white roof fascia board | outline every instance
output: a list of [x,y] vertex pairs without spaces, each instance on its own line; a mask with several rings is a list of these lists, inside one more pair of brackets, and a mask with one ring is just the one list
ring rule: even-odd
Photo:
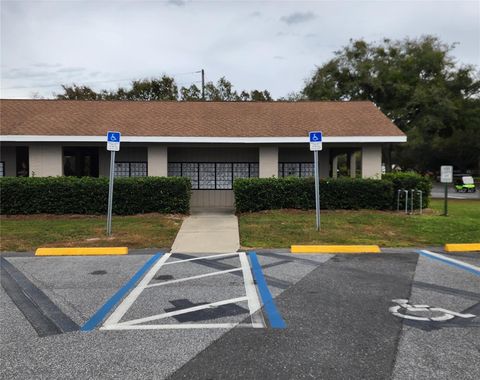
[[[285,143],[309,143],[309,136],[303,137],[209,137],[187,136],[128,136],[122,135],[121,142],[154,143],[251,143],[276,143],[280,144]],[[106,142],[106,136],[78,136],[66,135],[62,136],[56,135],[0,135],[0,141],[5,142]],[[323,143],[398,143],[407,141],[406,136],[323,136]]]

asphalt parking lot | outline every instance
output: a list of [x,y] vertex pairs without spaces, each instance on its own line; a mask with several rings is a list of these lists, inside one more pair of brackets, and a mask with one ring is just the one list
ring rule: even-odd
[[[457,192],[453,185],[448,185],[448,199],[469,199],[471,200],[480,199],[480,192],[477,184],[477,191],[465,193],[466,192]],[[431,195],[432,198],[439,198],[443,199],[445,195],[445,189],[444,184],[438,183],[434,183],[432,188]]]
[[[222,378],[327,378],[331,379],[362,378],[380,379],[395,378],[477,379],[480,368],[480,277],[475,272],[408,250],[393,250],[377,255],[294,255],[282,250],[266,251],[256,252],[262,273],[257,272],[252,256],[237,254],[198,259],[196,255],[174,254],[170,256],[147,251],[121,256],[73,257],[34,257],[30,255],[5,254],[2,258],[1,318],[1,357],[0,376],[5,379],[106,378],[179,378],[213,379]],[[480,266],[480,253],[446,255],[476,267]],[[399,311],[422,320],[406,319],[393,315],[391,309],[398,305],[399,300],[406,300],[413,309]],[[27,288],[34,300],[22,299],[12,278]],[[441,308],[464,316],[441,321],[432,320],[449,314],[434,308]],[[266,303],[262,277],[274,301]],[[269,304],[258,311],[256,303]]]

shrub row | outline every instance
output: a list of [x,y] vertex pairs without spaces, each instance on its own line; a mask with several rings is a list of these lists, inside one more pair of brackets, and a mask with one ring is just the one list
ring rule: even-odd
[[[396,208],[396,195],[398,189],[411,188],[424,191],[424,198],[423,207],[427,207],[431,184],[427,179],[415,173],[401,173],[401,175],[393,174],[382,180],[341,178],[337,179],[325,179],[320,181],[321,205],[322,209],[368,209],[387,210]],[[288,177],[286,178],[266,178],[238,179],[234,182],[235,204],[238,212],[258,211],[263,210],[284,208],[305,209],[315,209],[315,187],[313,178],[304,178]]]
[[[34,177],[23,178],[19,177],[0,178],[0,214],[35,214],[39,213],[62,214],[102,214],[107,212],[108,188],[108,178],[74,177],[48,177],[44,178]],[[138,177],[136,178],[116,178],[114,184],[114,192],[113,213],[123,215],[152,212],[167,213],[185,213],[189,211],[191,181],[185,178],[173,177]]]

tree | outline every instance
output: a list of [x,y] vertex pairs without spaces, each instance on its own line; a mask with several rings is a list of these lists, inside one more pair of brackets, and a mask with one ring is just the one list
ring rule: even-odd
[[254,90],[250,92],[250,97],[251,101],[272,101],[272,99],[270,93],[266,90],[262,91]]
[[[448,159],[461,169],[471,168],[477,166],[480,153],[480,106],[478,102],[480,86],[478,74],[473,66],[457,66],[454,59],[450,54],[456,45],[446,45],[434,36],[425,36],[419,39],[407,39],[400,41],[393,41],[386,39],[379,43],[368,43],[362,40],[352,41],[340,51],[335,52],[335,57],[317,69],[311,79],[307,81],[303,93],[310,100],[371,100],[408,136],[408,143],[395,148],[393,158],[404,168],[412,168],[420,171],[435,170]],[[390,149],[386,154],[387,168],[389,164]]]
[[159,79],[146,79],[134,81],[132,83],[132,89],[127,92],[127,100],[177,100],[178,96],[178,88],[175,82],[174,78],[164,75]]
[[184,101],[189,101],[202,100],[201,94],[201,90],[194,84],[193,84],[189,87],[182,87],[180,90],[180,99]]
[[230,81],[228,81],[225,77],[221,77],[218,81],[216,85],[211,82],[207,82],[205,86],[205,100],[214,101],[236,101],[241,100],[236,91],[233,90],[233,86]]
[[89,87],[85,86],[80,86],[73,84],[72,86],[62,85],[64,92],[65,93],[56,95],[56,98],[60,100],[99,100],[99,95],[93,90]]
[[[62,85],[64,93],[55,95],[57,99],[78,100],[108,100],[163,101],[165,100],[170,101],[180,100],[185,101],[195,101],[202,100],[201,90],[194,84],[179,89],[173,77],[164,75],[160,78],[145,79],[132,81],[130,89],[121,87],[116,90],[111,91],[103,89],[97,92],[87,86],[78,86],[74,83],[72,86]],[[248,92],[244,90],[239,95],[233,88],[233,84],[224,77],[221,77],[216,84],[209,82],[205,84],[205,101],[272,101],[270,93],[266,90],[261,91],[255,90]]]

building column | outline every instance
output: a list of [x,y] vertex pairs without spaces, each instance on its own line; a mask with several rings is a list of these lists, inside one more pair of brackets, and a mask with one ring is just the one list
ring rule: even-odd
[[349,164],[350,172],[350,176],[351,178],[355,178],[356,176],[356,152],[352,152],[348,154]]
[[163,145],[156,144],[154,145],[149,145],[147,153],[148,169],[148,176],[159,176],[166,177],[168,174],[168,150],[167,146]]
[[332,178],[336,179],[338,176],[338,155],[335,155],[332,160]]
[[278,146],[260,146],[259,149],[259,177],[261,178],[278,177]]
[[382,150],[380,144],[369,144],[362,147],[362,178],[370,178],[381,179]]
[[33,144],[29,146],[29,176],[34,177],[63,176],[63,161],[62,146],[58,144]]

